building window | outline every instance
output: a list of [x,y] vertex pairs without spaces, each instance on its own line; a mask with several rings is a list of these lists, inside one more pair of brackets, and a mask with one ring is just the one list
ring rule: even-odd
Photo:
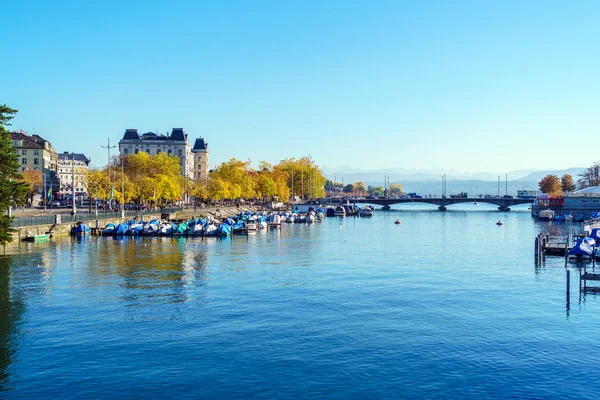
[[146,151],[149,155],[150,153],[150,149],[146,149]]
[[39,150],[34,150],[34,155],[39,155]]
[[23,155],[27,155],[27,150],[22,150],[21,153]]
[[181,150],[178,151],[179,156],[182,156],[183,155],[183,151]]
[[22,163],[23,165],[27,164],[27,158],[22,158]]
[[172,150],[170,148],[168,151],[168,155],[171,155],[172,154]]
[[37,171],[39,169],[36,167],[34,167],[34,171]]
[[135,154],[138,154],[139,150],[140,149],[135,149]]
[[124,149],[124,154],[127,155],[128,153],[128,149]]
[[34,165],[39,165],[39,158],[34,158]]

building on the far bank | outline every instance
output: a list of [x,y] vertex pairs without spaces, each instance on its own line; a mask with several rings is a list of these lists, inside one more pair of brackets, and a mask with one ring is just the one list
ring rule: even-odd
[[68,197],[73,195],[73,177],[75,182],[75,196],[82,196],[87,195],[86,179],[88,170],[88,167],[91,160],[83,154],[65,152],[58,155],[58,175],[60,182],[60,186],[59,195],[62,197]]
[[30,136],[26,131],[20,130],[10,133],[16,153],[19,155],[19,163],[22,171],[29,170],[40,171],[44,174],[51,175],[49,174],[57,171],[58,157],[57,152],[50,142],[35,134]]
[[152,132],[148,132],[140,135],[137,129],[127,129],[119,143],[119,151],[121,155],[129,155],[144,152],[152,156],[162,152],[168,155],[179,157],[181,163],[183,176],[190,179],[208,179],[208,147],[203,138],[197,139],[193,150],[189,144],[188,135],[183,128],[173,128],[170,135],[163,135]]
[[204,140],[205,139],[201,137],[196,139],[192,152],[194,155],[194,173],[193,178],[205,182],[208,180],[209,166],[209,160],[208,143]]
[[55,191],[59,184],[59,180],[57,175],[58,159],[58,155],[56,150],[49,141],[36,134],[30,135],[25,130],[19,130],[10,133],[14,148],[16,153],[19,157],[20,170],[40,171],[48,186]]

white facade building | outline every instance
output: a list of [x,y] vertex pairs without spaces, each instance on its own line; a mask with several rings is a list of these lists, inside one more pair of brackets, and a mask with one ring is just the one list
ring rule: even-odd
[[137,129],[126,129],[125,133],[122,139],[119,143],[119,151],[121,155],[137,154],[139,152],[145,152],[151,155],[155,155],[161,152],[180,158],[182,169],[182,173],[184,177],[193,178],[194,172],[194,156],[191,150],[188,140],[188,136],[183,128],[173,128],[171,135],[167,136],[158,134],[153,132],[149,132],[139,135]]
[[80,196],[87,195],[86,180],[90,160],[84,154],[80,154],[64,152],[58,155],[58,175],[60,182],[60,187],[59,194],[64,197],[72,196],[73,192],[73,177],[75,182],[75,195]]

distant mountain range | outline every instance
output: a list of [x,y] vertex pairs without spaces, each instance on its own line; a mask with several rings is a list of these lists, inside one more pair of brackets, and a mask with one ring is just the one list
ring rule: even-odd
[[[506,174],[495,174],[484,172],[479,172],[471,173],[452,171],[447,171],[437,168],[420,171],[398,168],[383,170],[366,171],[352,170],[349,167],[349,171],[339,172],[327,172],[327,177],[331,179],[335,178],[339,182],[352,183],[361,181],[366,183],[369,182],[381,182],[382,186],[387,175],[390,182],[401,183],[412,181],[441,181],[441,177],[444,173],[448,182],[452,180],[467,180],[492,181],[497,182],[499,175],[501,181],[505,180]],[[570,168],[563,170],[518,170],[512,171],[507,174],[509,181],[538,181],[547,174],[554,174],[560,176],[567,174],[573,175],[574,179],[586,168]]]
[[[465,192],[475,196],[488,194],[493,195],[516,195],[517,190],[537,190],[539,181],[548,174],[553,174],[560,177],[565,174],[571,174],[576,182],[579,174],[586,168],[571,168],[563,170],[525,170],[511,171],[506,176],[482,172],[476,173],[468,173],[446,172],[446,195]],[[354,171],[346,173],[328,174],[328,178],[336,178],[337,182],[352,183],[362,181],[368,186],[384,186],[385,176],[389,176],[389,182],[401,184],[404,192],[414,192],[424,195],[441,195],[441,178],[442,172],[436,173],[432,170],[416,172],[404,169],[392,169],[384,171]],[[500,183],[498,183],[498,176],[500,176]]]

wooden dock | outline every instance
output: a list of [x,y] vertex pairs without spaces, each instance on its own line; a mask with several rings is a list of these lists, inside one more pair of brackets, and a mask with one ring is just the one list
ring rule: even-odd
[[551,235],[546,232],[542,232],[535,238],[534,249],[534,254],[537,260],[541,260],[543,255],[568,256],[568,251],[572,248],[570,245],[570,235]]

